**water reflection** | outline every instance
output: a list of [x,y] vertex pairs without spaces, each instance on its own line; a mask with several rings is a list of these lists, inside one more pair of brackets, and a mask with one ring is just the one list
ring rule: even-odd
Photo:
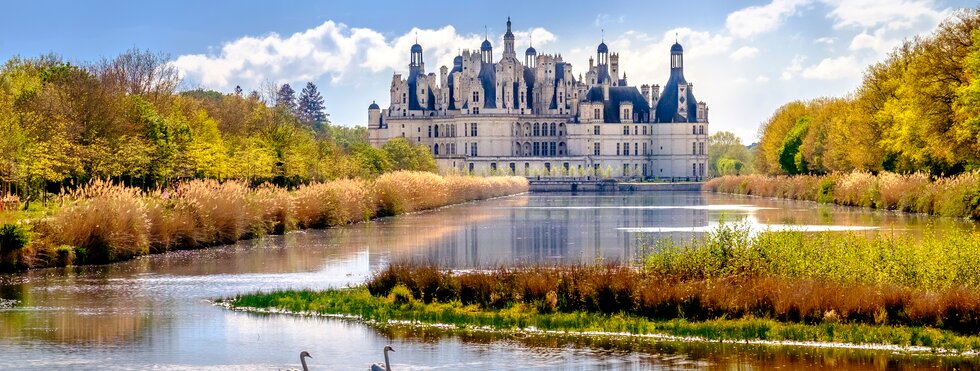
[[453,268],[477,268],[517,264],[584,263],[633,260],[651,238],[690,238],[693,231],[743,217],[755,224],[807,225],[831,230],[859,226],[879,227],[887,231],[962,228],[973,228],[972,222],[789,201],[695,193],[640,193],[607,195],[534,194],[473,203],[327,230],[293,232],[205,250],[176,252],[105,266],[38,270],[15,275],[0,275],[0,299],[15,306],[0,305],[0,368],[89,368],[100,366],[123,368],[295,368],[297,350],[306,349],[335,369],[361,369],[380,359],[380,350],[387,342],[395,342],[400,368],[447,367],[492,368],[510,364],[528,368],[597,369],[633,369],[730,366],[771,367],[837,367],[878,369],[895,365],[947,365],[948,358],[924,358],[863,351],[692,344],[552,338],[511,339],[475,334],[445,334],[405,329],[376,330],[360,324],[334,320],[273,316],[258,316],[230,312],[211,306],[206,300],[259,290],[341,287],[362,282],[374,271],[396,260],[421,260]]

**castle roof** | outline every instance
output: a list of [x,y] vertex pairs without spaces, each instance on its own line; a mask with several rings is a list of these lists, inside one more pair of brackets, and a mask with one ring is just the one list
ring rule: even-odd
[[620,112],[619,107],[622,102],[632,102],[632,113],[637,115],[638,121],[642,121],[650,115],[650,106],[636,87],[624,86],[609,86],[609,100],[604,100],[603,92],[603,88],[598,86],[594,86],[586,93],[586,100],[590,102],[600,102],[604,103],[603,111],[606,122],[613,123],[617,123],[621,122]]

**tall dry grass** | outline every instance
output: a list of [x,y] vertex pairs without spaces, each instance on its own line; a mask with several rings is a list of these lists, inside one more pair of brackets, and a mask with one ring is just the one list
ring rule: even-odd
[[849,206],[855,206],[923,213],[953,217],[965,217],[980,219],[980,172],[963,173],[955,176],[932,179],[925,173],[901,174],[883,172],[876,175],[868,172],[853,172],[826,175],[770,176],[756,174],[741,176],[725,176],[714,178],[705,183],[704,189],[713,192],[755,195],[765,197],[776,197],[832,203]]
[[664,276],[654,272],[618,265],[499,268],[495,270],[460,273],[441,271],[431,266],[394,264],[379,272],[366,285],[372,295],[385,297],[402,287],[409,292],[403,295],[426,303],[458,301],[465,305],[475,305],[488,309],[506,308],[514,304],[528,304],[542,313],[563,312],[580,312],[639,315],[656,319],[684,318],[690,320],[733,319],[751,317],[812,324],[831,322],[899,325],[906,326],[927,326],[971,334],[980,333],[980,292],[962,286],[939,290],[926,290],[889,284],[847,283],[817,279],[794,279],[761,275],[732,275],[714,278],[683,278]]
[[93,263],[103,263],[127,259],[148,253],[150,242],[148,234],[149,220],[141,192],[137,189],[115,186],[108,182],[94,182],[67,195],[66,205],[56,214],[50,218],[41,220],[37,229],[54,246],[66,245],[76,247],[74,254],[80,260]]
[[268,234],[280,234],[298,227],[311,228],[326,227],[364,221],[379,215],[391,215],[443,206],[448,204],[523,192],[529,188],[525,178],[442,177],[431,173],[400,171],[385,174],[374,180],[348,179],[304,185],[292,191],[268,184],[253,188],[240,181],[195,180],[184,182],[173,188],[148,192],[104,182],[94,182],[62,197],[65,205],[50,217],[33,221],[34,238],[27,248],[19,250],[16,264],[3,265],[24,268],[76,264],[113,262],[151,253],[231,243],[241,239]]

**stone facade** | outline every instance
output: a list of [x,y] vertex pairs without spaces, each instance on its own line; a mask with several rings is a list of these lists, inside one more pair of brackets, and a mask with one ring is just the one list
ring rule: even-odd
[[706,174],[708,127],[708,107],[694,98],[693,87],[683,76],[683,49],[678,43],[671,47],[671,74],[663,89],[658,85],[629,86],[624,72],[620,78],[618,54],[610,52],[604,42],[598,46],[595,59],[590,58],[588,73],[575,79],[571,64],[564,61],[561,55],[538,54],[533,47],[526,49],[523,64],[516,56],[509,18],[501,60],[495,62],[491,43],[486,39],[478,50],[461,52],[454,60],[453,68],[441,67],[438,75],[424,71],[422,46],[413,44],[407,79],[396,72],[392,78],[389,107],[383,110],[374,102],[369,108],[369,140],[376,147],[395,137],[404,137],[411,142],[429,146],[443,172],[504,173],[533,176],[578,176],[595,175],[620,178],[672,179],[701,180]]

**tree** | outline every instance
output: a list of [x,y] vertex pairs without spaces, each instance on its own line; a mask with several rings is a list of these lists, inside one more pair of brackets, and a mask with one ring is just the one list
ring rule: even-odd
[[748,167],[752,160],[752,154],[742,143],[740,138],[733,133],[725,131],[721,131],[713,134],[709,137],[708,160],[708,167],[710,174],[714,176],[744,174],[750,171]]
[[386,142],[381,148],[387,153],[393,164],[392,170],[407,170],[420,171],[437,172],[438,168],[434,158],[427,145],[413,145],[406,139],[402,137],[397,137]]
[[300,121],[312,127],[315,132],[320,133],[324,132],[324,125],[330,123],[327,119],[328,114],[325,113],[324,99],[318,91],[316,86],[312,82],[308,82],[302,91],[298,102],[297,115]]
[[243,89],[238,85],[237,84],[234,90],[234,94],[239,97],[241,97],[243,93]]
[[283,108],[290,112],[296,112],[296,105],[295,92],[288,83],[281,86],[278,90],[276,94],[275,102],[275,106]]

